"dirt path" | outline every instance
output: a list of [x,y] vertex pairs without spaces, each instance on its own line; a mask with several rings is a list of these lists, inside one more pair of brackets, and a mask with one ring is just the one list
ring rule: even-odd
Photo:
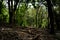
[[55,40],[54,36],[49,34],[48,30],[46,29],[42,29],[30,28],[1,28],[0,31],[0,40]]

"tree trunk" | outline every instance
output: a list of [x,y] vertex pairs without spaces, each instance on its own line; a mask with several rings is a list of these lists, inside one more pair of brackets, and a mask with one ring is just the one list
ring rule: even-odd
[[[0,0],[0,14],[2,14],[2,7],[3,3],[2,5],[3,1],[4,0]],[[3,24],[3,20],[1,16],[0,18],[0,26],[4,25]]]
[[45,0],[47,1],[48,9],[48,15],[50,18],[50,25],[47,26],[51,28],[50,31],[51,34],[54,34],[54,15],[52,9],[53,6],[52,5],[51,0]]
[[[13,6],[13,0],[8,0],[8,2],[9,14],[10,15],[9,20],[10,23],[9,24],[13,25],[15,22],[15,13],[19,0],[15,0],[15,4]],[[11,5],[10,3],[11,1]]]
[[11,20],[12,17],[11,12],[10,1],[11,0],[8,0],[8,2],[9,14],[10,18],[9,16],[9,24],[13,23],[12,22],[12,18]]
[[13,4],[13,0],[11,0],[11,12],[12,16],[11,20],[12,22],[10,23],[14,25],[14,13]]
[[[56,15],[56,20],[55,18],[57,26],[57,30],[60,30],[60,14],[55,13],[57,14]],[[59,12],[60,13],[60,3],[59,6],[59,10],[58,8]]]

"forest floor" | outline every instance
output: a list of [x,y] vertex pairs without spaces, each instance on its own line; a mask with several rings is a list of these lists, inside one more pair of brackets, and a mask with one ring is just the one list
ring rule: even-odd
[[51,35],[47,29],[35,28],[21,28],[23,27],[19,28],[21,27],[11,28],[7,28],[3,27],[5,28],[0,28],[0,40],[59,40],[57,39],[56,39],[54,35]]

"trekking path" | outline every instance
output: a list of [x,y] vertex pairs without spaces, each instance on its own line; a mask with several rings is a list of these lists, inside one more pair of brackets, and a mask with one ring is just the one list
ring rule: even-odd
[[49,34],[48,30],[47,29],[43,29],[39,28],[40,29],[34,28],[21,28],[17,27],[19,28],[0,28],[0,40],[56,40],[58,39],[54,38],[54,35]]

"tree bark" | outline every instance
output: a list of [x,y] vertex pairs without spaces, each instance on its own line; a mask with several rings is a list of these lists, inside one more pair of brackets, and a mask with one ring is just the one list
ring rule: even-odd
[[[12,26],[15,22],[15,13],[19,0],[14,0],[15,2],[14,6],[13,4],[13,0],[8,0],[8,4],[9,12],[10,17],[9,18],[9,24],[12,24]],[[11,5],[10,3],[11,1]]]
[[8,2],[9,14],[10,18],[9,16],[9,24],[13,23],[12,22],[12,16],[10,4],[10,0],[8,0]]
[[54,34],[54,15],[52,9],[53,6],[52,5],[51,0],[45,0],[47,1],[48,9],[48,15],[50,18],[50,25],[48,25],[48,28],[50,26],[50,33],[53,34]]

